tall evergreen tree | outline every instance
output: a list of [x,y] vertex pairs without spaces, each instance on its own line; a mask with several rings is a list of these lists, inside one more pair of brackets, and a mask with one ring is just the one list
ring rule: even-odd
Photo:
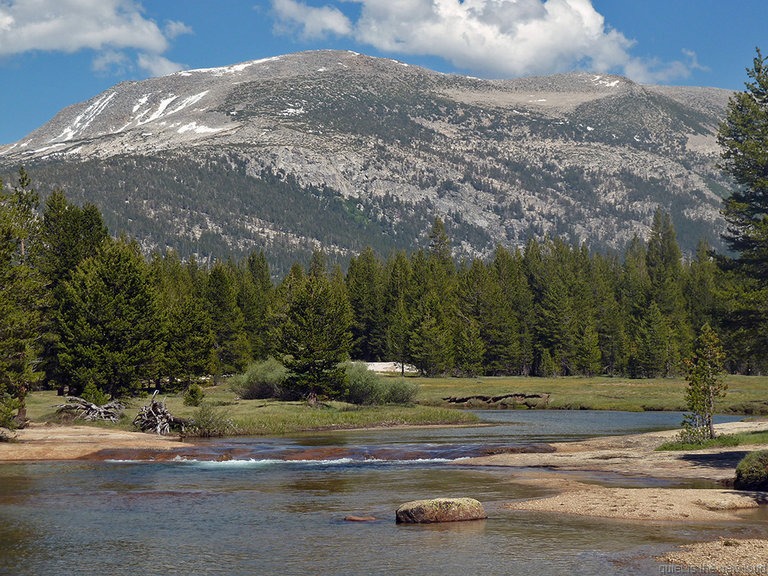
[[413,254],[411,261],[414,275],[415,297],[415,308],[409,341],[412,361],[424,374],[433,375],[450,372],[454,364],[456,321],[458,309],[458,294],[456,270],[451,254],[450,241],[445,233],[444,226],[440,219],[436,218],[432,229],[429,234],[430,243],[427,252],[419,251]]
[[683,295],[683,284],[681,255],[676,238],[676,234],[669,215],[657,210],[654,219],[646,257],[648,271],[651,283],[651,299],[655,302],[666,319],[669,327],[668,360],[668,372],[679,371],[683,357],[689,354],[693,338],[693,333],[687,317]]
[[112,396],[121,396],[135,393],[142,382],[154,376],[157,366],[161,327],[155,291],[147,266],[136,245],[121,239],[110,244],[95,256],[84,261],[62,285],[62,297],[57,319],[57,328],[62,337],[59,354],[62,375],[71,392],[78,394],[90,383]]
[[93,204],[87,204],[81,208],[68,202],[63,192],[55,189],[47,198],[44,208],[38,243],[34,250],[35,263],[46,282],[50,297],[43,312],[45,326],[41,333],[41,342],[40,365],[45,375],[45,379],[51,384],[59,384],[59,391],[63,392],[62,376],[58,360],[58,347],[62,336],[57,330],[55,321],[62,298],[62,282],[69,279],[77,266],[87,258],[95,256],[109,236],[100,211]]
[[231,268],[220,262],[216,262],[209,273],[208,280],[205,290],[205,296],[208,312],[212,322],[212,328],[216,338],[216,345],[217,367],[218,371],[225,374],[240,371],[245,367],[250,359],[250,347],[245,330],[245,320],[242,312],[237,303],[237,288],[236,279]]
[[534,356],[533,327],[535,323],[534,316],[534,298],[526,275],[524,258],[518,250],[513,253],[501,247],[496,248],[492,263],[493,276],[500,289],[500,302],[495,313],[497,326],[495,330],[497,334],[495,346],[492,338],[487,346],[492,354],[496,349],[500,353],[497,358],[500,373],[528,375],[532,371]]
[[353,313],[352,333],[353,337],[352,354],[353,358],[368,361],[380,360],[384,353],[385,343],[384,331],[385,321],[383,314],[384,286],[383,267],[370,247],[366,247],[358,256],[351,259],[346,279],[347,289]]
[[455,350],[456,368],[460,374],[471,377],[476,376],[483,373],[486,349],[485,345],[481,337],[481,332],[479,324],[474,318],[468,317],[463,317],[459,319],[457,333],[454,339],[455,343]]
[[637,353],[630,367],[631,375],[650,378],[668,374],[669,360],[669,328],[666,320],[656,302],[652,302],[647,311],[641,319],[637,336]]
[[26,413],[25,398],[28,391],[41,377],[37,367],[37,355],[39,347],[39,333],[42,327],[41,310],[44,306],[46,295],[42,278],[31,263],[30,252],[38,238],[39,220],[35,211],[38,205],[37,193],[29,187],[30,182],[22,168],[19,174],[19,181],[10,194],[5,193],[0,181],[0,402],[9,414],[12,408],[18,408],[18,419],[23,422]]
[[323,396],[333,398],[343,396],[346,390],[345,369],[340,363],[347,359],[351,343],[351,310],[340,271],[336,271],[330,278],[316,266],[307,277],[294,277],[290,298],[287,303],[285,320],[282,326],[278,351],[284,364],[290,371],[289,378],[283,389],[297,397],[313,399]]
[[747,70],[749,81],[745,82],[745,90],[734,94],[729,101],[726,117],[718,130],[718,142],[722,148],[722,168],[739,186],[724,202],[723,214],[729,227],[723,237],[734,257],[719,258],[725,269],[734,269],[746,279],[740,299],[736,301],[731,319],[734,331],[744,333],[742,341],[751,349],[748,355],[759,362],[768,355],[768,234],[768,60],[757,48],[752,67]]
[[729,100],[726,117],[718,130],[718,142],[722,148],[722,168],[739,186],[724,203],[723,214],[729,226],[724,238],[730,250],[738,256],[728,262],[759,282],[762,287],[768,287],[768,62],[758,48],[752,68],[746,70],[750,81],[745,82],[746,91],[735,93]]
[[259,359],[266,359],[273,350],[273,344],[269,334],[270,328],[269,322],[271,317],[275,288],[271,278],[268,262],[263,251],[250,253],[245,264],[246,272],[241,290],[240,305],[243,311],[246,331],[250,342],[253,357]]
[[215,369],[217,358],[215,352],[215,335],[211,327],[212,323],[202,299],[190,293],[174,303],[168,311],[167,319],[165,359],[165,369],[172,389],[175,380],[181,381],[186,387],[191,384],[193,379],[212,373]]
[[404,374],[405,363],[410,360],[409,335],[412,327],[413,285],[413,277],[410,263],[404,251],[398,251],[391,256],[387,263],[385,287],[383,298],[386,322],[384,333],[385,343],[385,356],[388,360],[400,363],[401,367],[401,373]]

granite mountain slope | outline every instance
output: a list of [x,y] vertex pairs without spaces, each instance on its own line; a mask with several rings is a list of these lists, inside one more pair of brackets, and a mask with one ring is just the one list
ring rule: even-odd
[[315,51],[119,84],[88,101],[71,106],[19,142],[0,147],[0,167],[7,176],[23,163],[41,190],[59,186],[75,201],[91,200],[101,208],[111,229],[133,233],[147,249],[170,247],[203,257],[263,247],[285,262],[319,244],[342,256],[370,244],[380,251],[419,246],[435,214],[444,217],[459,254],[485,255],[497,244],[520,245],[532,236],[557,235],[601,249],[621,250],[634,235],[646,236],[657,206],[671,213],[683,247],[689,253],[702,235],[717,245],[723,225],[719,212],[721,199],[730,189],[716,165],[719,152],[714,135],[731,93],[717,89],[638,85],[622,77],[583,73],[495,81],[442,74],[390,60],[373,58],[351,52]]

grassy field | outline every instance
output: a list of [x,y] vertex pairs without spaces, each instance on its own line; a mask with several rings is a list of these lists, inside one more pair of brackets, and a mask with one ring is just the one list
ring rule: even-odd
[[[633,380],[621,378],[599,377],[592,378],[578,377],[548,378],[516,377],[484,377],[472,379],[450,378],[413,378],[420,384],[420,391],[416,399],[420,404],[436,406],[447,406],[446,397],[464,397],[472,395],[498,396],[511,393],[537,394],[548,393],[550,397],[548,408],[557,409],[579,409],[649,411],[662,410],[685,411],[685,382],[682,378]],[[718,413],[768,414],[768,377],[732,375],[726,378],[729,387],[726,397],[718,404]]]
[[[276,435],[311,430],[377,427],[404,425],[470,424],[479,422],[474,415],[446,402],[445,397],[496,396],[514,393],[533,394],[550,393],[549,409],[582,409],[638,411],[667,410],[685,411],[685,382],[681,379],[634,380],[618,378],[567,378],[485,377],[481,378],[413,378],[419,385],[417,405],[364,407],[338,402],[330,402],[311,407],[302,402],[281,402],[270,400],[241,400],[225,385],[205,388],[206,400],[234,425],[234,433],[252,435]],[[756,415],[768,415],[768,377],[728,376],[729,389],[726,398],[719,403],[717,412]],[[27,398],[28,417],[34,421],[58,421],[54,405],[63,402],[53,391],[31,393]],[[178,417],[192,417],[197,408],[183,405],[182,394],[164,396],[170,411]],[[134,398],[128,402],[126,414],[119,423],[99,425],[131,429],[131,419],[149,398]],[[484,405],[479,402],[470,407],[480,408]]]
[[731,447],[743,445],[760,444],[764,444],[768,443],[768,432],[745,432],[734,434],[722,434],[713,439],[709,439],[699,443],[692,443],[676,441],[665,442],[656,449],[658,451],[679,451],[696,450],[708,448],[723,447]]
[[[450,408],[418,405],[404,406],[378,406],[362,407],[340,402],[319,403],[315,408],[303,402],[282,402],[270,400],[240,400],[227,385],[205,388],[205,401],[209,402],[221,416],[233,423],[231,433],[245,435],[278,435],[310,430],[386,427],[402,425],[438,425],[473,424],[480,421],[475,415]],[[31,393],[27,399],[27,417],[36,422],[61,421],[54,406],[65,401],[51,390]],[[166,406],[174,416],[190,418],[195,414],[197,407],[183,405],[183,396],[179,394],[160,395],[166,400]],[[148,398],[134,398],[128,401],[125,415],[117,424],[99,423],[104,426],[131,429],[131,421],[141,406],[149,402]]]

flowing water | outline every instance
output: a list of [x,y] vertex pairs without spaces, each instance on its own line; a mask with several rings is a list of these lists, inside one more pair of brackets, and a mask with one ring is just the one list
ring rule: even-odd
[[[0,466],[0,574],[19,576],[71,574],[84,575],[249,574],[418,574],[448,576],[527,574],[659,574],[661,565],[651,556],[674,545],[719,534],[723,526],[630,523],[504,510],[502,502],[544,494],[544,490],[512,483],[515,476],[537,473],[526,469],[491,469],[463,466],[453,460],[512,446],[532,446],[544,442],[669,428],[679,425],[681,414],[661,413],[497,411],[481,413],[492,425],[484,427],[340,432],[281,438],[239,438],[219,440],[168,455],[120,452],[104,453],[105,460],[58,463],[5,464]],[[421,526],[399,526],[394,523],[394,508],[408,500],[440,496],[469,496],[481,500],[489,514],[487,521]],[[728,529],[747,532],[765,526],[766,518],[757,517]],[[643,485],[643,480],[602,475],[598,480],[619,485]],[[374,516],[377,520],[365,523],[344,522],[345,515]]]

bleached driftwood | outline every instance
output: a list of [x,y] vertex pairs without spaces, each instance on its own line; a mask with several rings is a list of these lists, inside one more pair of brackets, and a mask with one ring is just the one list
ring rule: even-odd
[[80,419],[87,421],[104,420],[117,422],[125,408],[118,400],[111,401],[106,404],[99,406],[82,398],[72,396],[67,398],[67,403],[55,406],[59,414],[66,412],[75,413],[75,420]]
[[157,391],[155,391],[149,403],[141,408],[133,421],[133,425],[145,432],[152,431],[161,435],[166,435],[170,433],[171,428],[178,428],[183,432],[184,428],[189,422],[187,419],[177,418],[172,415],[165,405],[165,399],[161,402],[156,400]]

